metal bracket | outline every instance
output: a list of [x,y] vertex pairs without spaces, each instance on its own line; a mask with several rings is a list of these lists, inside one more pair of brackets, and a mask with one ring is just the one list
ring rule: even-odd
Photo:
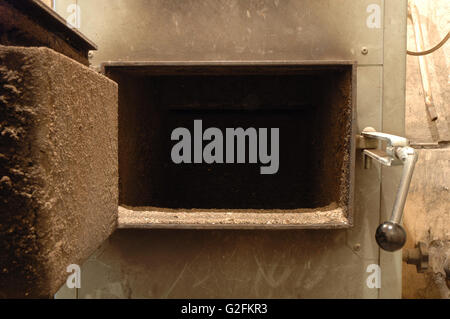
[[429,259],[428,246],[423,242],[418,242],[415,248],[406,249],[403,251],[403,255],[402,260],[408,264],[412,264],[416,265],[417,271],[418,273],[422,273],[429,269]]
[[[378,227],[375,235],[377,242],[382,249],[389,251],[395,251],[403,247],[406,240],[406,232],[400,224],[402,219],[402,215],[415,165],[418,158],[417,152],[409,146],[409,142],[406,138],[380,132],[370,127],[366,127],[361,134],[361,138],[366,139],[386,142],[386,150],[376,149],[378,148],[363,149],[364,164],[365,168],[369,167],[372,159],[386,166],[403,165],[402,175],[392,211],[389,221],[383,223]],[[358,144],[367,144],[359,142]]]
[[[401,160],[397,157],[396,150],[399,148],[408,146],[410,142],[406,138],[384,133],[375,131],[372,127],[366,127],[362,132],[359,140],[366,141],[364,142],[358,142],[362,149],[363,147],[364,163],[364,168],[370,168],[371,164],[371,158],[382,164],[386,166],[394,166],[403,164]],[[385,151],[377,149],[378,141],[383,141],[387,143]]]

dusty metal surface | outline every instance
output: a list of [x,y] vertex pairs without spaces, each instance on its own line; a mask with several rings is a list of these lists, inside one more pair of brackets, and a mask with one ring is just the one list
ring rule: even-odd
[[[384,5],[385,15],[383,56],[382,89],[382,112],[380,115],[380,128],[383,132],[405,137],[405,94],[406,60],[406,35],[407,1],[388,1],[384,0]],[[380,291],[380,298],[387,298],[393,295],[401,297],[401,259],[402,261],[401,250],[393,253],[382,251],[381,249],[379,263],[382,269],[389,269],[389,271],[384,271],[381,280],[382,289]],[[402,168],[389,168],[381,167],[380,204],[380,222],[388,219],[395,201],[395,194],[398,188],[398,184],[401,179]]]
[[[157,298],[208,297],[356,298],[401,297],[401,256],[380,253],[373,236],[384,211],[391,209],[399,175],[391,174],[382,176],[380,167],[375,165],[367,170],[363,170],[361,152],[357,151],[356,156],[353,227],[348,229],[318,230],[148,230],[125,229],[119,230],[82,266],[82,285],[78,296],[82,298],[128,298],[151,297]],[[406,18],[406,1],[386,0],[382,1],[223,1],[176,2],[172,1],[135,1],[135,6],[116,1],[78,1],[82,14],[81,29],[99,44],[101,51],[91,60],[96,65],[106,61],[252,61],[279,61],[307,59],[357,60],[357,132],[368,126],[402,136],[404,104],[403,98],[405,45],[401,39],[405,38]],[[370,288],[366,282],[368,275],[367,266],[381,264],[382,289]],[[367,24],[371,4],[380,5],[380,28],[369,28]],[[65,7],[56,8],[64,13]],[[99,12],[106,13],[102,20]]]
[[76,29],[70,27],[64,19],[55,12],[38,0],[5,0],[0,3],[0,44],[6,45],[23,46],[43,46],[51,48],[83,64],[88,65],[88,51],[97,49],[96,45]]
[[118,230],[108,240],[82,267],[81,287],[78,292],[80,298],[213,298],[274,298],[278,297],[295,298],[375,298],[377,290],[368,289],[366,285],[366,267],[377,261],[366,257],[371,252],[365,247],[359,251],[354,251],[348,240],[345,230],[312,230],[306,231],[278,230],[220,230],[177,230],[176,232],[164,230]]
[[[76,3],[80,11],[80,30],[99,45],[99,50],[95,52],[91,61],[95,66],[105,61],[174,61],[197,60],[219,61],[230,60],[240,61],[269,60],[356,60],[360,64],[383,64],[383,20],[384,0],[345,0],[341,1],[325,0],[291,0],[287,1],[257,0],[240,1],[236,0],[168,1],[148,0],[135,0],[131,3],[119,0],[98,1],[84,0],[56,0],[56,11],[66,18],[73,14],[67,7]],[[360,53],[364,46],[367,50],[367,54]]]

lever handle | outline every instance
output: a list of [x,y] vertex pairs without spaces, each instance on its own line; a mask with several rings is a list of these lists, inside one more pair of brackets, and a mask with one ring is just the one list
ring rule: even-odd
[[390,219],[379,225],[376,231],[375,238],[378,245],[384,250],[392,252],[402,248],[406,241],[406,232],[401,225],[402,216],[408,192],[414,169],[418,156],[417,152],[413,148],[409,147],[409,141],[403,137],[377,132],[372,128],[365,128],[361,135],[365,138],[382,140],[387,141],[387,145],[386,152],[372,151],[366,148],[363,152],[364,155],[376,160],[382,164],[387,166],[398,165],[403,165],[402,175],[392,211]]
[[392,252],[400,249],[404,246],[407,237],[406,232],[403,227],[399,224],[391,221],[386,221],[378,226],[375,234],[375,238],[377,243],[383,250]]

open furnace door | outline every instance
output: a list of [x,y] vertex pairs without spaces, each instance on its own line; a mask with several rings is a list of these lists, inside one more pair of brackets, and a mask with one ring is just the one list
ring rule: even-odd
[[[79,52],[79,61],[87,61],[87,51],[93,48],[75,32],[71,30],[52,13],[47,12],[34,1],[20,1],[0,3],[0,29],[12,37],[2,38],[0,49],[0,298],[51,297],[64,283],[69,275],[67,269],[71,264],[80,265],[116,229],[118,200],[117,120],[117,87],[116,83],[63,54],[68,45],[63,43],[66,39],[79,39],[80,46],[68,40],[74,47],[71,52]],[[64,40],[58,37],[63,31],[67,36]],[[43,14],[35,21],[33,14]],[[27,45],[51,47],[23,47]]]
[[116,228],[118,196],[117,135],[117,87],[116,83],[80,64],[50,49],[0,46],[0,102],[1,106],[0,167],[1,184],[0,189],[0,297],[51,297],[68,277],[67,267],[72,264],[81,264]]

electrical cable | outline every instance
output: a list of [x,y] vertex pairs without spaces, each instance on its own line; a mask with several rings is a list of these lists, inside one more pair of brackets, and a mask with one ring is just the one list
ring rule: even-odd
[[414,56],[421,56],[430,54],[442,47],[450,37],[450,32],[447,33],[447,34],[437,45],[430,49],[425,51],[417,52],[407,50],[407,54]]

